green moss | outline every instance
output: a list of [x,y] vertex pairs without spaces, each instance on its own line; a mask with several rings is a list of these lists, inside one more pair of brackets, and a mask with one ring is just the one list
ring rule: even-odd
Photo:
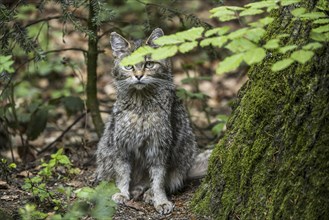
[[[193,200],[192,205],[196,211],[205,214],[210,214],[216,219],[329,219],[329,95],[329,49],[327,44],[312,60],[305,65],[296,64],[283,71],[274,73],[269,70],[270,65],[278,58],[276,54],[259,65],[252,67],[249,73],[249,80],[240,91],[239,97],[229,121],[227,133],[223,139],[216,148],[211,158],[208,174]],[[268,33],[268,37],[289,30],[294,33],[298,30],[297,37],[298,44],[304,45],[308,40],[309,28],[307,24],[300,21],[288,21],[284,31],[281,26],[281,17],[272,26]],[[293,37],[286,42],[295,42]]]

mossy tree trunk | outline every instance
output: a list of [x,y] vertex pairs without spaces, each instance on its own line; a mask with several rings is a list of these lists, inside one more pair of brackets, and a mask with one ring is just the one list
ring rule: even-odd
[[[240,92],[227,126],[227,133],[215,149],[210,160],[209,170],[192,203],[192,207],[199,212],[212,215],[216,219],[329,219],[329,52],[328,42],[324,47],[317,51],[312,60],[304,65],[296,64],[280,72],[272,72],[270,68],[272,63],[281,58],[277,53],[266,59],[260,64],[252,67],[249,72],[249,79]],[[276,12],[276,21],[268,28],[267,39],[286,32],[290,35],[285,44],[305,45],[309,40],[311,23],[304,21],[292,20],[286,9]],[[311,10],[315,7],[317,0],[304,0],[303,5]]]

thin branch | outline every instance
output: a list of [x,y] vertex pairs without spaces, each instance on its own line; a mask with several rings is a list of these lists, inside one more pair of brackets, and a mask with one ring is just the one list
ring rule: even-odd
[[25,24],[25,28],[41,22],[47,21],[55,19],[59,19],[63,17],[64,16],[59,15],[57,16],[48,17],[37,20],[34,21],[29,23],[26,25]]
[[57,137],[54,141],[49,144],[44,148],[37,153],[37,155],[39,155],[51,148],[55,143],[61,140],[68,131],[84,117],[87,113],[86,112],[82,114],[75,120],[75,121],[62,132],[60,136]]
[[59,53],[65,51],[79,51],[85,53],[87,53],[87,50],[80,48],[61,48],[63,49],[51,50],[42,52],[45,54],[54,53]]

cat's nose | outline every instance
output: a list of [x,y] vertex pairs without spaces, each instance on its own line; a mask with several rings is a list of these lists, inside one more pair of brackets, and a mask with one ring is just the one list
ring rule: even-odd
[[142,76],[143,77],[142,73],[141,75],[135,75],[135,77],[139,80],[141,80]]

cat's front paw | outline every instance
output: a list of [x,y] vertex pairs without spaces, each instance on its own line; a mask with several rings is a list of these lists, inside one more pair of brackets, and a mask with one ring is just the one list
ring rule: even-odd
[[129,196],[122,193],[116,193],[112,196],[112,200],[118,204],[123,204],[129,200]]
[[167,201],[162,202],[158,204],[154,204],[154,206],[157,212],[163,215],[166,215],[172,212],[174,207],[173,203],[167,200]]

